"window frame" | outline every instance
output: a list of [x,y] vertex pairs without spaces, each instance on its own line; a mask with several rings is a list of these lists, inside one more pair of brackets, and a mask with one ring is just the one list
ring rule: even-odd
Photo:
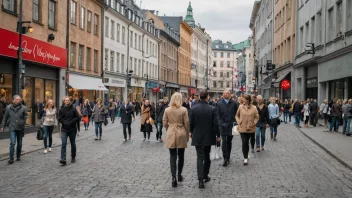
[[[91,11],[89,10],[87,10],[87,32],[91,33],[92,19],[92,15],[93,15]],[[89,18],[90,15],[90,20]]]
[[79,21],[80,19],[79,28],[83,30],[85,29],[85,17],[86,9],[82,6],[80,6],[80,16]]
[[2,0],[2,10],[11,14],[17,16],[17,0],[10,0],[10,2],[12,1],[13,6],[12,10],[5,8],[4,4],[4,0]]
[[84,69],[83,64],[84,66],[84,45],[79,44],[78,53],[78,69],[82,70]]
[[[40,11],[41,1],[39,0],[33,0],[32,7],[32,18],[33,22],[40,22],[41,20]],[[39,18],[35,19],[34,14],[35,14],[34,9],[34,8],[36,5],[37,7],[37,13],[38,11],[37,16]],[[39,2],[36,4],[35,1]]]
[[98,14],[94,14],[94,26],[93,27],[94,35],[99,36],[99,30],[98,32],[99,26],[99,15]]
[[86,69],[87,71],[91,71],[91,48],[87,47],[86,50]]
[[[57,21],[56,23],[57,16],[56,18],[57,10],[56,11],[57,7],[56,5],[58,3],[54,0],[48,0],[48,28],[56,31]],[[50,15],[51,11],[50,8],[50,4],[51,2],[54,7],[53,14],[54,19],[53,17],[53,23],[54,23],[52,27],[50,24]]]

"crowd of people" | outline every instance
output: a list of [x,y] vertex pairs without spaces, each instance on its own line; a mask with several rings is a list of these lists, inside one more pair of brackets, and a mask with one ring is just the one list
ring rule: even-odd
[[[260,96],[252,96],[244,94],[239,97],[231,96],[229,90],[225,90],[219,99],[210,99],[206,91],[201,91],[199,96],[184,98],[181,93],[176,92],[172,96],[170,102],[167,97],[159,100],[157,104],[152,104],[148,99],[131,102],[127,100],[115,102],[111,99],[107,104],[100,99],[94,99],[92,103],[87,99],[83,101],[73,101],[68,97],[64,97],[60,107],[56,108],[52,99],[43,104],[37,101],[36,110],[44,132],[43,142],[44,146],[44,153],[52,152],[52,137],[54,129],[59,126],[59,135],[62,141],[60,164],[67,165],[66,155],[67,139],[71,142],[71,164],[76,162],[76,138],[79,134],[81,121],[83,121],[84,129],[88,130],[90,123],[94,123],[95,131],[95,140],[101,140],[103,135],[103,127],[109,122],[114,123],[117,117],[123,126],[123,142],[131,141],[131,124],[140,113],[140,131],[143,135],[143,141],[149,141],[154,125],[156,130],[156,142],[163,142],[162,135],[163,127],[167,130],[165,146],[170,151],[170,166],[172,178],[172,186],[177,188],[177,183],[184,180],[182,173],[184,162],[184,154],[191,137],[191,145],[195,147],[197,155],[197,164],[199,188],[204,188],[206,182],[210,181],[209,173],[211,162],[210,158],[211,146],[216,145],[221,146],[223,159],[222,166],[227,167],[230,163],[233,136],[238,132],[242,141],[243,165],[249,165],[248,155],[251,150],[252,153],[265,151],[266,129],[270,127],[270,138],[273,142],[278,140],[278,127],[281,122],[287,123],[292,121],[290,117],[294,116],[296,126],[301,127],[300,122],[304,120],[304,127],[317,126],[319,117],[323,118],[324,122],[322,126],[327,127],[330,132],[338,132],[339,124],[343,125],[342,135],[350,135],[350,128],[352,117],[352,99],[343,101],[335,99],[330,102],[326,100],[319,106],[314,98],[305,101],[289,100],[282,101],[276,98],[264,99]],[[26,107],[19,95],[14,95],[12,104],[8,105],[2,118],[1,131],[9,125],[11,139],[9,164],[14,163],[14,150],[17,140],[16,160],[20,161],[21,157],[22,141],[24,134],[24,129],[28,115]]]

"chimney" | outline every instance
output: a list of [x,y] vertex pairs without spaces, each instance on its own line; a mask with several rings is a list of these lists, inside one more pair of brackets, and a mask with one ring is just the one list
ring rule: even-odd
[[159,11],[156,11],[156,16],[159,16]]

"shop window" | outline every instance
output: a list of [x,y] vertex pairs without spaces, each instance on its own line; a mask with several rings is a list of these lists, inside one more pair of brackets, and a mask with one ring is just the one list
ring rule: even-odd
[[1,101],[5,102],[5,104],[7,104],[11,103],[13,94],[13,89],[12,82],[13,80],[12,75],[2,74],[0,74],[0,87]]
[[[56,97],[56,81],[52,80],[46,80],[45,83],[45,101],[49,101],[47,100],[51,99],[55,101]],[[59,102],[61,101],[57,101]],[[58,104],[60,103],[56,103]]]

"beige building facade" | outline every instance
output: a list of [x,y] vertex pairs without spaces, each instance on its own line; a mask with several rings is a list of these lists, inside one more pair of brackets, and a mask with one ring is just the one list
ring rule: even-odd
[[[180,85],[189,87],[191,84],[191,54],[191,46],[193,30],[192,29],[187,23],[183,21],[180,25],[180,42],[181,44],[179,49],[178,76],[178,81]],[[195,89],[191,90],[190,94],[192,94],[193,93]],[[181,93],[184,89],[181,86]],[[186,94],[186,91],[182,92]]]

